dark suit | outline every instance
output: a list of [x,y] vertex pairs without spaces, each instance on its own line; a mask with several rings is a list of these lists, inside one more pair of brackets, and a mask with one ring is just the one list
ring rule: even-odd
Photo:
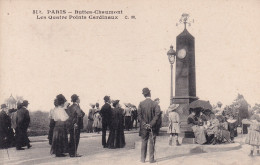
[[102,143],[103,147],[107,147],[106,144],[107,146],[106,139],[106,133],[107,129],[110,125],[111,121],[111,108],[110,104],[106,103],[102,106],[102,107],[100,111],[100,113],[102,117]]
[[[75,144],[76,146],[76,150],[77,150],[80,138],[80,129],[83,129],[83,118],[85,115],[85,113],[81,110],[79,105],[75,103],[73,103],[66,111],[69,117],[68,121],[66,122],[68,123],[67,126],[70,134],[69,149],[69,153],[71,156],[75,155],[76,151],[75,150]],[[78,126],[79,127],[75,128],[75,135],[74,133],[74,124],[77,124]],[[76,145],[75,143],[76,141]],[[75,139],[74,137],[75,136]]]
[[[151,98],[146,98],[144,101],[140,102],[138,109],[138,119],[140,122],[140,135],[142,139],[141,156],[141,161],[145,161],[147,153],[147,147],[148,139],[150,139],[149,152],[149,160],[150,162],[154,161],[154,150],[157,131],[156,123],[159,117],[160,113],[160,108],[157,103],[150,99]],[[152,131],[151,130],[147,130],[144,126],[146,124],[150,124]]]
[[23,107],[18,110],[17,109],[16,123],[17,127],[16,128],[16,148],[20,148],[27,145],[27,146],[31,145],[28,143],[30,142],[28,138],[27,131],[28,128],[30,123],[30,119],[29,112],[26,108],[27,107]]
[[6,113],[3,109],[0,113],[0,148],[8,148],[10,143],[11,143],[10,139],[11,131],[12,131],[11,126],[11,119]]

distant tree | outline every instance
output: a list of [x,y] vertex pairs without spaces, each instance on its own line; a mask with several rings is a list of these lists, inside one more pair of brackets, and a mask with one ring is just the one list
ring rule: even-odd
[[235,108],[239,109],[238,110],[239,122],[238,120],[239,125],[241,125],[241,121],[244,119],[249,118],[250,115],[248,110],[249,106],[248,102],[246,100],[242,94],[238,94],[237,98],[234,100],[234,104]]

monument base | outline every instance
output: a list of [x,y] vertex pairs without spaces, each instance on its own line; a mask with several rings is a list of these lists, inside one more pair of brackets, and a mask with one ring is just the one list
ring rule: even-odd
[[179,104],[179,107],[177,109],[177,113],[179,114],[180,118],[180,129],[183,139],[183,143],[194,144],[194,139],[195,137],[193,131],[191,127],[187,122],[188,116],[190,115],[189,106],[190,103],[198,99],[198,97],[192,96],[183,96],[181,97],[174,97],[173,99],[173,103],[175,104]]

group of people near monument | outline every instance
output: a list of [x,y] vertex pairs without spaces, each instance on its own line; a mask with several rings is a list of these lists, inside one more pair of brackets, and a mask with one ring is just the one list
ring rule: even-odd
[[[79,96],[74,93],[71,97],[71,105],[62,94],[58,94],[54,100],[54,108],[50,110],[49,116],[50,122],[50,128],[48,138],[51,146],[50,153],[58,157],[64,157],[68,153],[70,157],[78,157],[77,150],[80,139],[80,133],[83,128],[83,118],[85,114],[79,105],[80,101]],[[233,143],[234,139],[237,135],[237,128],[239,124],[239,119],[232,113],[228,113],[227,109],[221,109],[222,103],[219,102],[217,107],[213,111],[199,108],[191,109],[188,117],[187,122],[191,127],[195,137],[195,142],[199,144],[213,144],[226,142]],[[118,100],[111,100],[109,96],[104,96],[104,104],[100,109],[98,103],[92,106],[89,112],[88,119],[92,121],[91,125],[96,132],[102,131],[101,143],[103,147],[111,149],[122,148],[126,145],[124,130],[128,128],[125,126],[127,110],[122,108]],[[147,157],[148,143],[149,141],[149,162],[152,163],[156,162],[154,155],[156,138],[159,132],[162,122],[161,116],[162,112],[159,105],[160,102],[158,98],[154,100],[151,99],[151,91],[147,88],[143,88],[142,93],[145,98],[139,105],[137,111],[137,116],[140,126],[139,135],[142,141],[141,148],[141,162],[145,162]],[[16,150],[23,150],[23,146],[31,147],[30,142],[28,138],[27,131],[30,121],[29,111],[27,109],[29,102],[26,100],[17,104],[17,110],[10,111],[5,104],[1,104],[0,123],[0,144],[1,148],[8,148],[10,143],[15,141]],[[255,111],[250,119],[240,119],[242,124],[249,126],[249,132],[246,139],[246,143],[252,146],[250,154],[251,157],[255,149],[259,155],[260,137],[260,111]],[[180,117],[177,111],[179,104],[171,104],[168,109],[168,128],[167,133],[170,135],[169,140],[169,145],[174,145],[179,146],[180,122]],[[109,132],[107,137],[107,130]]]
[[29,126],[30,122],[30,117],[29,112],[27,108],[29,104],[30,103],[26,100],[22,101],[24,102],[18,102],[17,107],[17,109],[8,109],[7,105],[2,103],[1,107],[0,118],[0,148],[3,148],[16,147],[17,150],[24,150],[23,146],[24,147],[31,148],[30,141],[28,137],[27,130]]
[[218,143],[222,143],[226,142],[230,143],[234,143],[234,137],[238,136],[237,135],[238,120],[234,118],[233,114],[225,115],[223,110],[220,110],[222,103],[218,102],[218,110],[214,113],[213,111],[209,110],[204,110],[200,108],[192,109],[190,109],[190,114],[188,117],[188,123],[191,127],[194,133],[195,138],[195,142],[199,144],[212,144],[214,145]]
[[[86,127],[86,132],[89,133],[95,132],[99,133],[101,131],[102,127],[102,116],[101,118],[100,112],[99,103],[95,103],[97,104],[90,104],[91,109],[89,109],[87,126]],[[137,119],[137,110],[136,106],[129,103],[124,103],[125,107],[124,109],[123,107],[123,125],[124,129],[128,131],[134,128],[137,129],[138,120]],[[112,103],[115,101],[111,100]],[[120,107],[122,108],[121,104]]]

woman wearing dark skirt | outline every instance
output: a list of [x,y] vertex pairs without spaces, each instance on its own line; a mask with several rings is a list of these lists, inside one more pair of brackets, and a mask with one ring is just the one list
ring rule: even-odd
[[119,106],[119,100],[115,100],[117,101],[114,101],[113,106],[115,107],[112,111],[112,120],[110,127],[110,131],[107,144],[108,146],[108,148],[112,149],[119,148],[123,148],[125,145],[125,138],[124,134],[123,119],[124,118],[123,113],[123,108],[122,110]]
[[55,121],[55,125],[53,130],[52,145],[50,153],[56,155],[56,157],[61,157],[65,156],[64,153],[67,153],[68,141],[67,133],[66,128],[66,122],[68,118],[68,116],[65,110],[67,107],[67,105],[65,97],[61,94],[56,97],[58,106],[53,109],[51,118]]

